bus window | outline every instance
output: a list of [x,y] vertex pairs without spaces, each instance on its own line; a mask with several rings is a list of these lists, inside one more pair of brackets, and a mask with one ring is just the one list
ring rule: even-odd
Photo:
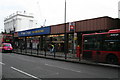
[[95,35],[92,35],[88,36],[84,36],[84,48],[82,49],[87,50],[99,50],[100,46],[100,42],[99,38]]
[[[120,51],[120,34],[116,34],[117,36],[113,36],[113,34],[109,34],[109,37],[108,38],[104,38],[103,41],[103,50],[108,51]],[[115,34],[114,34],[114,35],[115,35]]]

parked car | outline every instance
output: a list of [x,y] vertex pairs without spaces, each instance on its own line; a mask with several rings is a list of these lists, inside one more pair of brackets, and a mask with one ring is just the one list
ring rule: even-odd
[[13,48],[11,44],[12,43],[2,43],[1,47],[0,45],[2,52],[12,52]]

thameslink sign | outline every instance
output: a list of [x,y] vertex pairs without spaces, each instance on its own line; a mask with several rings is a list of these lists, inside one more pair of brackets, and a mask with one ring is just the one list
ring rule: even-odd
[[50,34],[50,27],[44,27],[42,28],[32,29],[24,31],[22,31],[18,32],[18,36],[20,37],[25,36],[33,36],[37,35]]

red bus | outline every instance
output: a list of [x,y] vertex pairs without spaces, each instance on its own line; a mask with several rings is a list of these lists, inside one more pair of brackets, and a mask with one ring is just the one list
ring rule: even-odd
[[83,34],[82,37],[83,41],[82,39],[82,55],[83,59],[95,61],[99,62],[103,62],[113,64],[120,64],[120,29],[115,29],[113,30],[109,30],[108,32],[100,33],[99,33]]
[[3,38],[2,42],[5,43],[12,43],[12,35],[10,34],[3,34],[3,36],[2,40]]

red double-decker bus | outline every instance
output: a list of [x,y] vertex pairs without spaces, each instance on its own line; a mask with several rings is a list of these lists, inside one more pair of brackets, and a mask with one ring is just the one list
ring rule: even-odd
[[83,39],[82,42],[82,49],[83,59],[91,60],[93,61],[104,62],[112,64],[120,64],[120,29],[115,29],[113,30],[112,30],[107,31],[109,32],[99,33],[83,34],[82,39]]
[[10,34],[3,34],[2,33],[3,37],[2,40],[3,38],[2,42],[5,43],[12,43],[12,35]]

